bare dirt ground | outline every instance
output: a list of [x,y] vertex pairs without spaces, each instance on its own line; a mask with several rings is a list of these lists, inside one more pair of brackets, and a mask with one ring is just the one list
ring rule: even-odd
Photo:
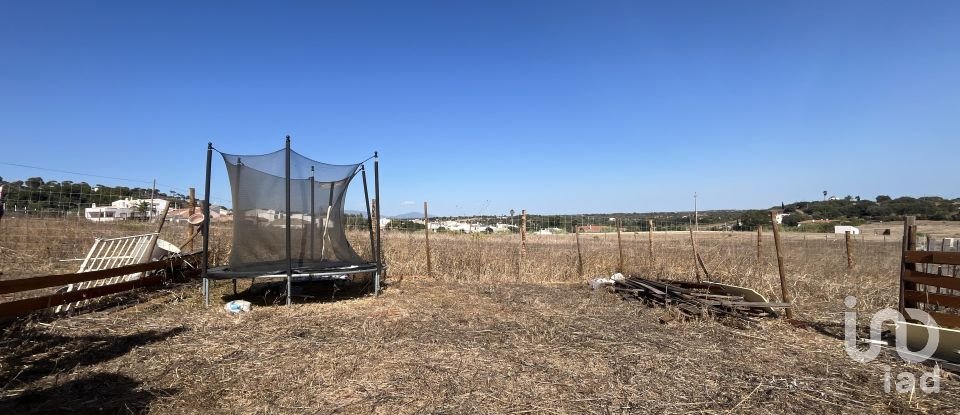
[[122,412],[181,413],[646,413],[952,413],[960,403],[957,380],[944,380],[939,394],[896,394],[883,391],[884,368],[918,374],[927,367],[905,364],[887,355],[869,364],[856,363],[845,355],[837,327],[799,328],[774,319],[759,330],[739,330],[714,321],[673,322],[662,326],[657,319],[669,311],[623,302],[613,294],[589,291],[583,284],[458,283],[408,277],[379,298],[365,297],[296,305],[258,307],[248,314],[230,315],[216,307],[203,309],[195,285],[178,287],[132,307],[47,322],[32,321],[6,330],[1,340],[0,407],[1,413]]

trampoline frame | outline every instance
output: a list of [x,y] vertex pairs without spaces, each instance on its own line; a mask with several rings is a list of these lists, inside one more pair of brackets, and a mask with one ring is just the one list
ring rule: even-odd
[[[213,146],[212,142],[208,142],[206,162],[205,192],[203,206],[204,221],[201,227],[203,237],[201,274],[204,303],[207,308],[210,304],[210,280],[232,279],[236,290],[236,280],[243,278],[286,278],[286,304],[291,305],[292,282],[294,278],[315,277],[327,277],[365,273],[373,273],[374,295],[379,295],[382,276],[385,268],[382,262],[380,219],[379,183],[379,159],[378,152],[374,152],[374,195],[377,202],[372,213],[364,162],[360,164],[360,172],[362,176],[373,262],[346,267],[340,266],[336,267],[312,269],[305,272],[301,267],[293,267],[291,235],[291,183],[290,162],[291,144],[290,136],[287,134],[285,145],[285,205],[286,209],[285,236],[286,269],[274,272],[238,271],[231,271],[226,267],[209,269],[210,194]],[[311,223],[313,220],[313,186],[311,186]],[[372,214],[376,216],[376,228]],[[324,232],[326,234],[326,222]],[[331,197],[333,191],[331,186]]]

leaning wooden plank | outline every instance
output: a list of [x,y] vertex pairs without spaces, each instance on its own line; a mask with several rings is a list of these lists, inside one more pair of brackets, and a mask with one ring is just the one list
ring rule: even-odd
[[912,264],[921,263],[939,264],[956,265],[960,265],[960,252],[923,251],[905,251],[903,257],[904,262]]
[[[704,282],[712,289],[718,289],[721,291],[730,295],[737,295],[743,297],[745,301],[751,302],[764,303],[769,301],[761,294],[754,290],[744,287],[712,282]],[[764,311],[773,316],[777,316],[777,312],[772,308],[767,306],[768,307],[758,306]]]
[[949,307],[960,308],[960,297],[956,296],[907,290],[903,290],[903,295],[905,299],[915,302],[919,302],[929,304],[934,304]]
[[942,276],[908,269],[909,270],[904,270],[903,279],[910,282],[932,286],[956,290],[960,290],[960,278],[946,276]]
[[155,275],[136,280],[86,289],[8,302],[0,304],[0,318],[19,316],[35,311],[55,306],[127,291],[142,287],[157,285],[163,282],[163,275]]
[[787,308],[792,307],[792,304],[779,302],[778,303],[770,302],[761,302],[739,301],[721,301],[721,305],[726,306],[738,307],[753,308],[761,309],[765,311],[766,308]]
[[146,263],[129,265],[117,268],[100,270],[80,273],[52,275],[0,281],[0,294],[7,294],[66,285],[141,272],[149,271],[178,266],[184,262],[184,256],[167,260],[162,260]]

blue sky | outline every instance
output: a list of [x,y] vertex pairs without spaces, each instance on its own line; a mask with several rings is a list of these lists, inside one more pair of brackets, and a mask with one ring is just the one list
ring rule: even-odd
[[[705,1],[661,2],[570,1],[314,2],[2,2],[0,17],[0,161],[161,182],[161,189],[202,187],[206,142],[230,153],[264,153],[280,148],[287,133],[300,153],[334,163],[356,162],[381,151],[383,213],[416,211],[426,199],[437,214],[496,214],[512,209],[541,213],[634,212],[691,209],[693,192],[698,192],[701,209],[762,208],[785,202],[820,198],[822,190],[871,198],[879,194],[960,196],[956,182],[960,104],[960,2]],[[69,179],[68,175],[0,165],[0,177]],[[214,198],[230,199],[224,169],[218,160],[214,170]],[[348,208],[361,209],[362,191],[354,185]]]

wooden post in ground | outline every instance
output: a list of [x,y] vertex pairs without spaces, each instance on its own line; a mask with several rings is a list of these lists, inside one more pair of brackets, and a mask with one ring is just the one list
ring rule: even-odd
[[[196,204],[195,192],[195,188],[191,187],[188,192],[188,219],[195,214]],[[189,250],[189,252],[193,252],[194,248],[193,236],[194,234],[194,225],[190,225],[188,221],[187,231]]]
[[575,230],[576,234],[577,255],[578,257],[578,276],[584,276],[583,265],[583,261],[580,240],[580,227],[582,226],[577,225]]
[[425,235],[426,258],[427,274],[428,277],[432,277],[432,268],[431,259],[429,238],[430,230],[429,224],[428,205],[427,201],[424,201],[424,213]]
[[904,299],[904,290],[917,290],[916,283],[904,281],[904,276],[910,271],[916,271],[916,264],[904,262],[904,258],[907,252],[916,250],[916,233],[917,229],[915,216],[907,216],[904,221],[904,228],[902,244],[901,270],[899,304],[899,311],[903,314],[906,308],[917,308],[917,302]]
[[762,225],[758,225],[757,234],[756,246],[757,246],[756,254],[757,264],[757,277],[760,277],[762,273]]
[[853,261],[852,244],[851,231],[845,231],[845,244],[846,250],[847,266],[848,270],[853,268]]
[[648,221],[648,240],[649,256],[650,266],[654,266],[654,260],[653,239],[654,223],[652,219]]
[[521,239],[521,262],[526,253],[526,229],[527,215],[526,210],[522,210],[521,223],[520,233]]
[[481,280],[483,270],[482,267],[482,248],[481,237],[482,231],[478,231],[474,233],[476,234],[477,248],[477,281]]
[[618,270],[619,274],[624,272],[623,253],[622,241],[621,236],[621,221],[619,218],[616,220],[617,232],[618,249],[619,255]]
[[689,229],[693,254],[693,260],[695,271],[696,279],[698,283],[701,282],[700,267],[698,262],[699,256],[697,251],[697,247],[694,235],[693,227],[689,227]]
[[776,219],[776,212],[770,211],[771,217],[778,267],[781,289],[781,301],[788,303],[791,303],[791,307],[785,309],[786,316],[789,320],[793,318],[793,309],[792,298],[787,287],[787,284],[785,275],[783,255],[781,249],[781,244],[778,225]]

